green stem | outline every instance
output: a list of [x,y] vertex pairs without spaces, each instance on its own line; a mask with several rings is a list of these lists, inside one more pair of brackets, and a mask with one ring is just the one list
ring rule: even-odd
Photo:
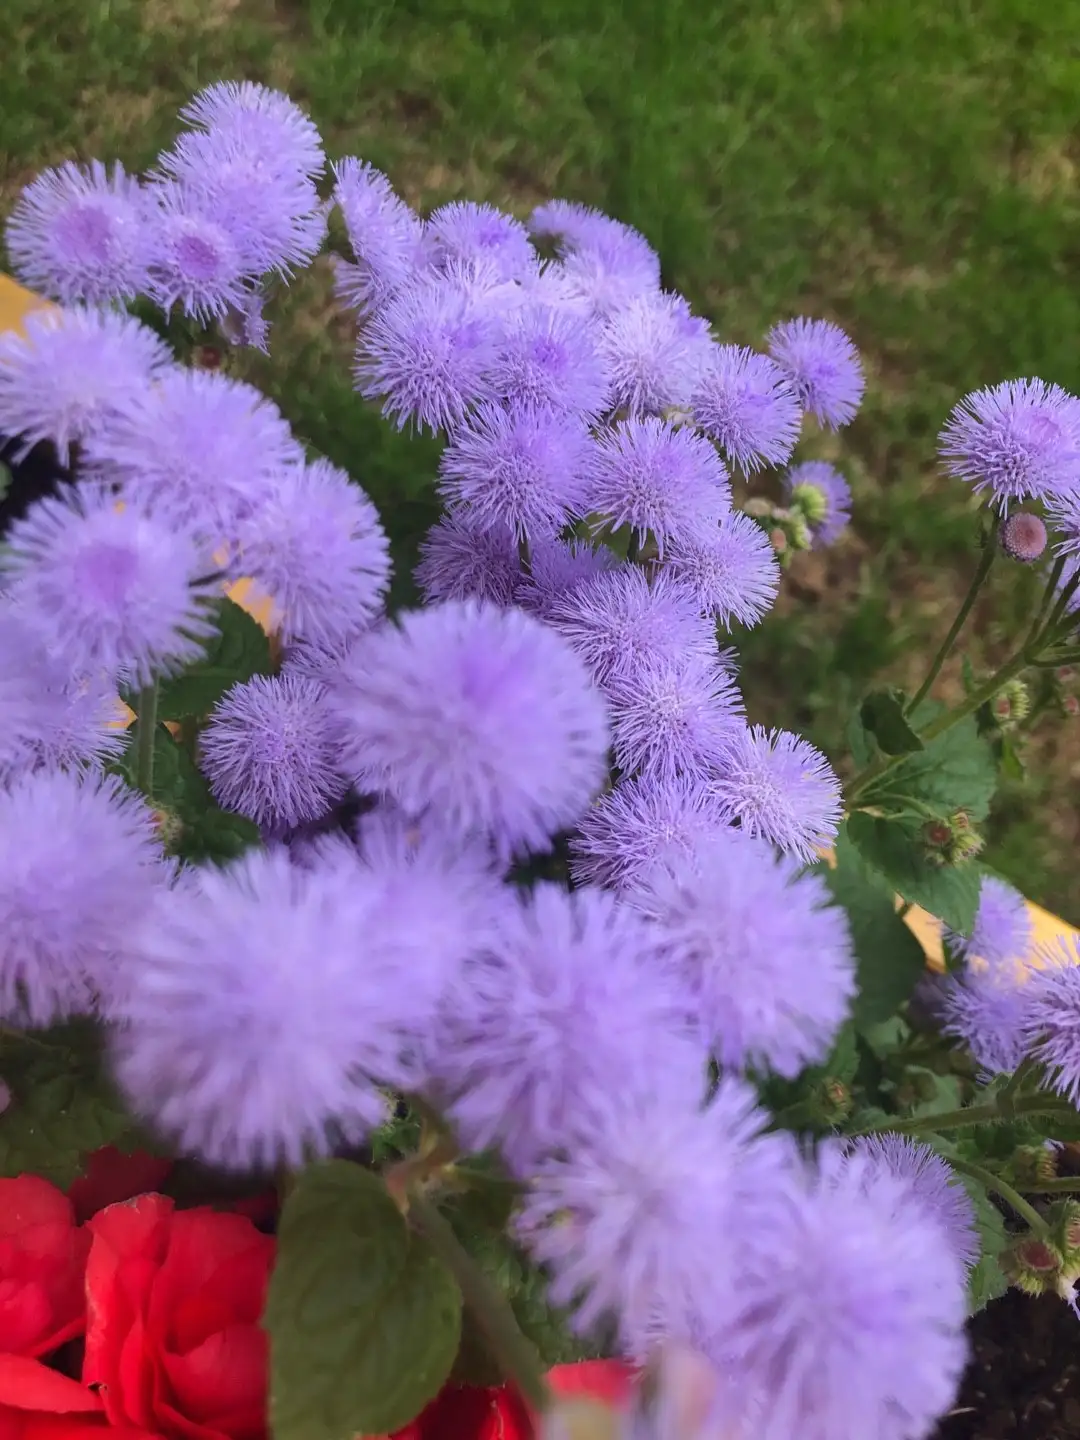
[[1025,648],[1030,649],[1041,629],[1056,595],[1061,576],[1066,562],[1064,557],[1059,557],[1055,562],[1044,590],[1039,609],[1033,621],[1025,642]]
[[136,784],[148,799],[152,798],[155,735],[157,720],[158,696],[158,686],[156,681],[140,690],[138,702],[138,717],[136,723]]
[[965,624],[990,570],[997,552],[997,542],[1001,521],[1000,513],[994,512],[990,531],[986,538],[981,558],[967,593],[955,618],[932,662],[926,677],[917,692],[905,707],[905,714],[910,715],[926,697]]
[[454,1275],[466,1305],[482,1330],[493,1355],[506,1377],[513,1381],[531,1407],[542,1413],[549,1408],[550,1395],[539,1354],[520,1329],[509,1304],[462,1248],[452,1227],[435,1205],[420,1192],[412,1190],[408,1198],[408,1216]]
[[1080,1177],[1058,1177],[1031,1184],[1026,1184],[1022,1187],[1025,1192],[1041,1194],[1072,1193],[1080,1193]]
[[913,1135],[968,1127],[979,1124],[996,1122],[1019,1115],[1069,1116],[1075,1118],[1075,1110],[1051,1097],[1041,1094],[1019,1096],[1011,1102],[1011,1110],[1006,1114],[1000,1104],[1000,1097],[989,1103],[909,1118],[888,1118],[851,1134],[863,1134],[887,1132]]
[[1049,1235],[1049,1226],[1043,1217],[1023,1198],[1021,1194],[999,1176],[979,1165],[951,1156],[949,1162],[954,1170],[968,1175],[999,1195],[1020,1217],[1027,1221],[1033,1232],[1041,1237]]
[[1032,643],[1036,650],[1044,648],[1048,640],[1053,638],[1054,632],[1060,624],[1070,603],[1080,587],[1080,567],[1060,591],[1053,607],[1040,632]]
[[519,561],[522,572],[527,576],[531,576],[531,555],[528,538],[523,535],[518,542],[518,549]]
[[1009,1114],[1014,1112],[1015,1103],[1030,1078],[1041,1074],[1041,1063],[1028,1056],[1023,1059],[999,1094],[998,1100],[1004,1113]]
[[626,556],[628,563],[637,563],[639,559],[641,547],[637,531],[631,531],[628,541]]

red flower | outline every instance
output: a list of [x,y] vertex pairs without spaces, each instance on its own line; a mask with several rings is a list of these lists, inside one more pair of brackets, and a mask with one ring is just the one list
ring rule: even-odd
[[[533,1440],[534,1431],[531,1414],[516,1392],[508,1386],[490,1387],[446,1386],[416,1420],[390,1440]],[[600,1360],[557,1366],[548,1372],[547,1380],[555,1396],[574,1395],[591,1398],[613,1407],[620,1407],[629,1400],[635,1371],[622,1361]]]
[[174,1440],[258,1440],[266,1434],[267,1339],[259,1324],[274,1253],[274,1240],[260,1233],[247,1218],[203,1208],[177,1212],[169,1199],[151,1193],[101,1211],[87,1225],[93,1236],[86,1272],[87,1328],[83,1381],[99,1387],[109,1425],[141,1428]]
[[0,1354],[28,1357],[43,1356],[84,1331],[85,1311],[82,1280],[90,1236],[76,1227],[71,1202],[53,1184],[30,1174],[0,1181]]
[[174,1168],[174,1161],[139,1150],[125,1153],[113,1146],[105,1146],[91,1153],[86,1161],[86,1172],[67,1189],[79,1223],[83,1223],[103,1208],[160,1188]]

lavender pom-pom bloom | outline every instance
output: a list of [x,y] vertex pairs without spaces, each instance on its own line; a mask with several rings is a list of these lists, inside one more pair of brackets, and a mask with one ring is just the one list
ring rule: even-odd
[[413,1073],[402,1057],[415,1039],[402,955],[379,943],[370,926],[372,894],[345,844],[303,866],[293,864],[286,849],[250,853],[227,870],[207,866],[192,871],[183,889],[164,895],[132,941],[135,954],[116,1047],[116,1075],[134,1107],[177,1141],[182,1150],[223,1168],[246,1169],[302,1164],[311,1154],[326,1154],[341,1140],[359,1142],[386,1117],[381,1085],[404,1088]]
[[301,462],[302,452],[277,407],[252,386],[215,373],[176,369],[161,376],[157,383],[89,435],[84,450],[87,474],[106,482],[121,482],[125,497],[164,513],[181,526],[192,526],[214,544],[234,538],[237,522],[268,498],[284,470]]
[[790,733],[755,725],[741,730],[730,740],[713,787],[729,818],[750,835],[759,836],[809,864],[821,848],[830,845],[836,837],[842,812],[840,782],[825,757],[806,741]]
[[791,1079],[807,1065],[824,1061],[848,1012],[856,990],[854,957],[846,914],[832,903],[825,883],[815,874],[801,874],[798,862],[774,854],[770,847],[737,831],[715,829],[683,857],[672,856],[626,891],[627,899],[654,920],[660,933],[659,949],[668,964],[685,981],[703,1037],[716,1059],[727,1069],[762,1064]]
[[1080,940],[1074,935],[1067,940],[1061,938],[1056,946],[1043,948],[1043,968],[1031,971],[1021,989],[1025,1013],[1023,1032],[1029,1054],[1046,1067],[1053,1089],[1080,1107]]
[[107,488],[84,485],[64,497],[39,500],[11,529],[3,565],[12,602],[20,606],[46,646],[75,669],[99,670],[116,679],[142,686],[157,674],[178,669],[198,658],[213,629],[204,601],[212,595],[208,560],[193,537],[129,500],[121,511]]
[[666,568],[692,590],[702,610],[712,614],[726,627],[734,620],[748,627],[758,623],[775,601],[779,590],[780,569],[776,554],[761,526],[749,516],[737,511],[723,515],[714,529],[694,539],[674,541],[666,556]]
[[558,411],[576,413],[592,422],[611,407],[611,388],[606,365],[598,352],[594,326],[584,317],[569,310],[535,300],[513,308],[506,317],[503,335],[488,374],[496,394],[506,403],[533,405]]
[[676,427],[655,417],[625,421],[597,440],[589,480],[588,505],[612,530],[628,526],[640,545],[652,532],[661,560],[672,541],[692,542],[711,535],[721,516],[731,509],[731,490],[725,467],[711,444],[688,429]]
[[184,314],[204,323],[223,319],[231,312],[244,308],[253,276],[241,246],[221,217],[215,217],[211,200],[174,181],[157,184],[147,202],[146,216],[149,271],[145,289],[152,299],[166,312],[179,305]]
[[752,1434],[760,1440],[910,1440],[926,1436],[954,1399],[965,1362],[966,1275],[939,1223],[911,1201],[905,1182],[879,1174],[868,1184],[869,1158],[856,1156],[780,1187],[759,1204],[740,1248],[738,1272],[724,1294],[716,1296],[713,1337],[706,1349],[737,1380],[720,1392],[719,1433]]
[[1006,882],[992,875],[984,875],[981,880],[978,904],[970,937],[965,937],[949,930],[945,932],[951,948],[960,958],[968,960],[975,956],[992,967],[1027,960],[1033,947],[1034,933],[1030,912],[1024,897]]
[[110,170],[95,160],[84,168],[69,162],[41,173],[21,194],[7,222],[5,237],[14,272],[35,291],[65,304],[82,301],[93,305],[132,299],[145,287],[148,253],[143,199],[138,180],[127,175],[118,163]]
[[857,350],[844,331],[833,323],[800,317],[774,326],[767,338],[769,353],[794,387],[804,410],[813,414],[820,423],[834,429],[844,426],[854,418],[863,397],[865,382]]
[[611,702],[613,722],[613,746],[617,764],[625,774],[638,771],[664,784],[680,773],[704,779],[719,765],[745,721],[741,695],[726,669],[720,663],[691,658],[678,661],[660,659],[638,665],[633,671],[611,674],[604,689]]
[[281,634],[286,643],[305,639],[324,647],[337,645],[363,631],[381,612],[390,577],[391,564],[388,541],[373,503],[346,473],[324,460],[285,470],[235,531],[239,567],[272,599],[279,616]]
[[605,572],[576,586],[553,604],[545,618],[571,642],[600,684],[617,674],[630,678],[652,663],[668,661],[674,664],[692,658],[714,663],[717,655],[715,629],[708,617],[703,616],[691,591],[662,569],[650,579],[640,567],[629,565]]
[[513,533],[505,524],[483,529],[470,510],[447,511],[430,530],[420,546],[420,558],[414,570],[414,580],[426,601],[431,602],[477,599],[502,607],[510,607],[525,579],[521,568],[518,545]]
[[642,288],[659,289],[661,275],[660,258],[642,234],[625,224],[583,204],[556,199],[535,207],[528,221],[529,232],[537,239],[553,241],[562,256],[587,253],[602,255],[612,267],[620,267],[624,273],[634,272]]
[[964,398],[952,412],[939,438],[939,450],[948,473],[971,483],[977,493],[988,492],[993,503],[1004,512],[1012,502],[1031,497],[1045,500],[1075,494],[1080,488],[1080,400],[1058,386],[1035,379],[1022,379],[979,390]]
[[768,464],[783,464],[789,459],[799,435],[802,415],[797,393],[782,370],[769,357],[732,345],[715,345],[691,396],[691,410],[696,424],[722,447],[731,462],[748,475]]
[[342,298],[363,315],[379,306],[406,284],[418,266],[423,232],[419,218],[394,192],[386,176],[373,167],[351,156],[333,164],[335,182],[333,197],[341,213],[356,263],[338,270],[337,287]]
[[691,1106],[703,1095],[706,1054],[694,1041],[686,1015],[686,997],[655,964],[650,925],[606,891],[586,889],[569,894],[560,886],[543,882],[504,916],[491,948],[462,972],[460,986],[448,989],[435,1066],[437,1085],[452,1097],[451,1116],[467,1148],[478,1150],[497,1142],[514,1173],[526,1176],[543,1156],[576,1147],[590,1112],[637,1078],[646,1054],[670,1091]]
[[385,792],[412,815],[429,809],[456,833],[489,832],[501,854],[546,847],[553,834],[578,820],[607,773],[608,726],[605,706],[583,663],[566,641],[528,614],[465,601],[407,613],[397,625],[385,625],[358,640],[335,688],[343,729],[343,760],[360,788]]
[[790,469],[784,478],[784,488],[790,498],[796,498],[802,487],[808,487],[815,491],[824,509],[822,516],[809,524],[813,548],[823,548],[835,542],[847,527],[851,517],[851,491],[845,479],[835,467],[825,461],[807,461]]
[[453,263],[490,270],[502,281],[522,279],[537,269],[537,258],[524,225],[512,216],[489,205],[466,202],[452,202],[433,210],[424,228],[424,247],[432,263],[440,267]]
[[150,811],[140,797],[112,777],[45,771],[21,777],[0,793],[0,1016],[19,1025],[45,1026],[64,1016],[92,1010],[98,997],[107,1006],[129,938],[165,873]]
[[611,380],[614,407],[635,415],[659,415],[670,407],[687,405],[712,346],[708,338],[690,331],[679,308],[681,297],[646,292],[618,311],[606,325],[599,338],[599,352],[606,363]]
[[977,1064],[988,1074],[1012,1074],[1029,1049],[1025,1028],[1030,994],[1027,984],[1007,966],[988,970],[969,969],[963,976],[950,976],[941,1004],[942,1028],[944,1032],[965,1042]]
[[402,287],[372,318],[361,332],[354,374],[358,390],[367,398],[382,400],[382,412],[401,429],[407,424],[436,433],[462,420],[470,406],[494,395],[489,373],[497,351],[499,320],[480,295],[468,293],[452,278],[434,274]]
[[[852,1142],[852,1153],[867,1157],[879,1171],[905,1183],[912,1197],[944,1230],[956,1255],[968,1270],[975,1264],[981,1252],[974,1205],[965,1187],[948,1163],[929,1146],[902,1135],[886,1133],[861,1137]],[[865,1172],[864,1184],[872,1185],[877,1177],[871,1168]]]
[[576,1308],[575,1328],[588,1334],[604,1316],[616,1319],[623,1346],[632,1353],[647,1351],[658,1320],[677,1335],[717,1288],[738,1283],[739,1257],[765,1196],[784,1183],[792,1152],[789,1135],[762,1136],[769,1119],[757,1106],[754,1091],[735,1077],[724,1077],[706,1107],[679,1101],[647,1041],[638,1059],[643,1071],[622,1087],[607,1085],[604,1104],[591,1107],[579,1117],[580,1142],[567,1152],[544,1161],[533,1174],[520,1212],[519,1233],[534,1259],[551,1270],[551,1301]]
[[583,540],[566,541],[555,539],[530,544],[530,562],[528,575],[521,574],[513,592],[515,602],[523,608],[545,619],[550,619],[556,607],[588,582],[619,567],[619,562],[613,552],[603,545],[595,548]]
[[287,95],[256,82],[216,82],[199,92],[180,110],[180,118],[190,127],[233,137],[252,158],[271,170],[288,168],[315,181],[325,169],[325,158],[318,128]]
[[69,466],[72,447],[107,420],[112,413],[137,397],[173,362],[169,350],[150,329],[117,312],[72,309],[60,312],[44,311],[29,315],[24,322],[25,336],[12,332],[0,336],[0,433],[21,438],[26,452],[41,440],[53,443],[61,466]]
[[589,466],[594,444],[584,422],[569,414],[523,405],[508,407],[487,403],[480,406],[475,414],[455,429],[441,457],[439,469],[440,490],[452,506],[466,507],[480,528],[509,527],[517,538],[553,538],[569,519],[579,517],[588,491]]
[[215,707],[199,738],[199,763],[219,804],[247,817],[274,834],[317,820],[344,796],[349,784],[338,768],[337,726],[325,702],[325,691],[317,682],[292,675],[273,677],[259,676],[230,688]]
[[653,777],[625,778],[598,798],[580,822],[571,840],[572,872],[575,882],[605,885],[618,889],[632,887],[659,862],[673,863],[688,857],[703,840],[727,828],[722,809],[705,783],[692,777],[679,775],[664,783]]

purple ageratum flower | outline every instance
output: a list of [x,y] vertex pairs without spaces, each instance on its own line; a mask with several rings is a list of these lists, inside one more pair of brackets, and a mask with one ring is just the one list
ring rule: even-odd
[[118,312],[73,309],[64,311],[39,311],[25,317],[25,337],[13,331],[0,336],[0,432],[23,439],[25,453],[42,440],[53,443],[61,466],[70,465],[72,447],[122,405],[144,392],[172,361],[171,353],[152,331]]
[[580,517],[588,493],[590,466],[594,445],[584,421],[572,415],[518,404],[507,409],[497,404],[481,403],[476,412],[454,430],[439,462],[439,490],[451,506],[467,509],[478,528],[509,528],[516,538],[555,537],[570,518]]
[[217,373],[177,368],[160,376],[155,384],[88,436],[84,451],[88,475],[107,483],[121,482],[124,496],[170,516],[180,525],[195,527],[215,543],[232,538],[239,520],[268,499],[284,471],[299,464],[304,455],[276,406],[253,387]]
[[969,969],[961,976],[950,976],[941,1003],[942,1028],[944,1033],[963,1040],[979,1066],[988,1074],[1012,1074],[1027,1052],[1028,1042],[1025,1030],[1029,996],[1028,987],[1006,966],[990,970]]
[[403,1054],[416,1043],[407,965],[372,932],[373,890],[343,844],[335,854],[315,853],[304,866],[293,864],[286,849],[250,852],[230,868],[202,867],[191,871],[185,889],[164,896],[132,941],[134,963],[120,1017],[126,1022],[116,1041],[115,1072],[132,1105],[187,1152],[219,1167],[248,1169],[301,1164],[313,1154],[327,1154],[342,1140],[357,1143],[384,1120],[387,1107],[379,1086],[404,1087],[413,1073]]
[[581,309],[595,321],[609,321],[621,310],[643,295],[659,294],[658,284],[653,280],[650,269],[642,265],[636,253],[614,248],[583,249],[569,254],[550,268],[557,276],[558,284],[568,303]]
[[613,407],[634,415],[661,414],[671,407],[686,407],[714,343],[687,323],[689,317],[682,297],[649,291],[636,297],[612,316],[600,333],[599,350],[611,379]]
[[989,490],[992,501],[1004,512],[1012,502],[1031,497],[1045,500],[1075,494],[1080,486],[1080,400],[1058,386],[1035,379],[1022,379],[975,391],[955,406],[939,438],[939,450],[948,473],[971,483],[977,494]]
[[595,328],[586,317],[569,308],[534,300],[515,306],[506,317],[504,331],[488,376],[497,395],[507,404],[523,404],[579,414],[592,422],[611,407],[611,388],[607,365],[599,352]]
[[105,678],[78,674],[47,650],[36,632],[8,601],[0,599],[0,783],[26,770],[68,768],[115,759],[125,747],[120,700]]
[[214,629],[206,603],[213,595],[209,562],[193,536],[129,499],[121,510],[107,488],[84,484],[66,496],[41,499],[8,532],[8,552],[3,558],[10,598],[21,609],[48,649],[73,669],[98,671],[138,686],[198,659]]
[[729,461],[748,475],[768,464],[777,465],[788,462],[798,438],[802,416],[798,395],[785,373],[768,357],[735,345],[716,345],[700,375],[690,402],[695,423],[724,449]]
[[349,784],[338,768],[338,739],[334,717],[325,702],[325,691],[317,682],[290,675],[271,677],[257,675],[248,682],[232,686],[218,702],[199,738],[199,762],[216,800],[224,808],[244,815],[274,835],[317,820],[344,797]]
[[761,526],[747,515],[734,511],[722,516],[714,530],[693,539],[674,541],[666,556],[666,568],[693,591],[701,608],[729,628],[733,620],[747,626],[755,625],[771,607],[779,592],[780,570],[776,554]]
[[333,163],[334,185],[333,198],[343,218],[356,265],[338,266],[338,292],[347,303],[364,315],[377,308],[411,279],[419,262],[423,232],[419,217],[398,197],[384,174],[352,156]]
[[250,258],[222,220],[214,216],[210,201],[189,188],[171,182],[156,185],[148,199],[146,216],[149,275],[144,289],[165,312],[179,305],[184,314],[204,323],[224,318],[229,312],[243,307],[257,272],[250,269]]
[[490,205],[467,202],[451,202],[433,210],[424,227],[425,249],[434,265],[443,266],[449,262],[467,266],[477,266],[495,271],[500,280],[514,280],[526,277],[537,270],[538,260],[524,225],[512,216]]
[[716,1294],[707,1353],[735,1380],[718,1391],[717,1433],[747,1433],[768,1440],[797,1435],[803,1440],[907,1440],[926,1435],[953,1401],[965,1364],[966,1275],[941,1225],[911,1200],[906,1182],[879,1174],[867,1184],[873,1161],[859,1155],[843,1163],[823,1163],[820,1174],[791,1175],[756,1206],[752,1225],[744,1228],[735,1280]]
[[166,178],[165,191],[173,181],[202,216],[219,224],[236,246],[242,270],[253,277],[275,271],[287,278],[295,267],[308,266],[321,248],[327,231],[325,208],[313,183],[302,174],[281,165],[272,168],[247,150],[242,137],[226,130],[180,136],[173,149],[159,157],[158,172]]
[[686,998],[653,963],[650,926],[606,891],[584,889],[571,894],[553,883],[540,883],[503,918],[491,949],[465,968],[459,985],[448,990],[434,1064],[437,1087],[451,1097],[450,1114],[466,1148],[478,1151],[498,1142],[512,1171],[521,1177],[531,1173],[542,1157],[576,1147],[586,1135],[589,1113],[640,1075],[644,1058],[663,1077],[667,1092],[689,1106],[699,1102],[704,1090],[706,1056],[694,1041],[685,1017]]
[[497,313],[480,295],[466,293],[453,276],[428,275],[409,284],[392,296],[365,326],[359,340],[355,373],[357,387],[366,398],[382,398],[382,414],[394,420],[399,429],[408,424],[436,433],[462,420],[472,405],[493,395],[489,374],[497,352],[500,324]]
[[43,771],[15,779],[0,795],[0,1016],[19,1025],[45,1026],[67,1015],[91,1012],[98,997],[108,998],[119,956],[166,873],[148,806],[114,777]]
[[1030,1056],[1045,1066],[1053,1088],[1075,1106],[1080,1105],[1080,941],[1075,935],[1041,949],[1042,968],[1030,970],[1025,981],[1020,987],[1024,1008],[1023,1036]]
[[427,603],[475,599],[503,607],[511,606],[523,579],[517,544],[512,531],[505,525],[482,529],[471,512],[461,510],[446,512],[431,529],[420,546],[420,558],[414,570],[414,580]]
[[614,676],[625,676],[631,684],[642,668],[657,662],[679,663],[692,657],[708,664],[716,660],[715,626],[701,612],[691,591],[662,569],[651,578],[638,566],[620,566],[579,585],[552,605],[547,621],[570,641],[589,667],[599,684]]
[[554,241],[560,256],[591,253],[602,257],[611,268],[637,275],[640,288],[659,288],[661,276],[660,258],[642,234],[631,227],[596,210],[578,203],[556,199],[536,207],[529,218],[528,228],[534,239]]
[[823,504],[824,512],[821,518],[809,524],[813,548],[823,548],[833,543],[848,526],[851,516],[851,491],[845,479],[835,467],[825,461],[806,461],[790,469],[783,479],[784,489],[790,498],[797,499],[799,491],[806,487],[814,491],[819,504]]
[[573,824],[585,810],[607,771],[608,727],[605,706],[583,663],[565,640],[526,613],[467,601],[407,613],[397,625],[383,626],[359,639],[335,688],[344,734],[342,759],[361,788],[387,794],[411,815],[428,809],[454,833],[489,832],[501,855],[547,846],[552,834]]
[[288,169],[315,181],[325,169],[325,158],[320,134],[314,123],[287,95],[256,82],[217,82],[201,90],[179,111],[181,120],[190,127],[234,138],[253,159],[270,169]]
[[594,548],[586,541],[553,539],[530,543],[529,573],[520,575],[513,593],[514,603],[544,619],[549,619],[554,607],[592,579],[616,569],[619,563],[613,552],[604,545]]
[[1028,960],[1033,945],[1034,931],[1026,901],[1014,888],[999,878],[986,874],[981,879],[979,901],[970,938],[946,929],[945,935],[954,953],[965,960],[975,957],[993,967]]
[[758,836],[807,863],[813,862],[819,850],[834,843],[842,815],[841,784],[825,757],[806,741],[790,733],[756,725],[738,730],[730,739],[714,782],[715,793],[730,820],[738,820],[743,830],[752,836]]
[[236,528],[237,568],[254,579],[257,589],[271,597],[279,614],[281,633],[287,644],[306,639],[324,647],[337,645],[362,632],[381,612],[391,573],[388,541],[373,503],[346,473],[324,460],[318,460],[285,470]]
[[652,532],[662,559],[670,542],[709,536],[722,515],[731,508],[731,491],[725,467],[711,444],[688,429],[652,417],[624,421],[600,437],[594,449],[588,497],[589,509],[605,518],[605,525],[615,530],[627,525],[641,545]]
[[144,199],[137,179],[127,175],[118,163],[109,170],[97,160],[84,168],[69,162],[44,171],[22,191],[6,224],[5,238],[13,269],[20,279],[38,293],[66,304],[77,302],[96,304],[132,299],[145,288],[148,257]]
[[725,669],[714,662],[695,659],[659,660],[640,664],[630,673],[613,673],[604,685],[612,706],[614,755],[620,770],[627,774],[639,771],[662,784],[681,774],[705,779],[727,753],[734,738],[744,726],[744,708],[737,687]]
[[850,1153],[868,1158],[872,1167],[864,1171],[864,1184],[874,1185],[876,1178],[875,1170],[905,1183],[909,1194],[944,1230],[956,1255],[968,1270],[978,1261],[981,1251],[974,1205],[965,1187],[948,1163],[929,1146],[897,1134],[860,1136],[852,1142]]
[[699,844],[727,826],[721,808],[703,781],[679,774],[664,783],[653,777],[622,778],[612,789],[602,794],[584,815],[571,839],[572,873],[575,883],[607,885],[619,890],[630,889],[659,862],[674,863],[689,856]]
[[855,959],[845,911],[832,904],[829,891],[820,876],[800,872],[799,863],[739,831],[719,829],[719,819],[688,853],[659,864],[625,892],[628,900],[654,921],[660,933],[658,952],[686,986],[703,1040],[723,1068],[767,1067],[790,1079],[827,1057],[856,994]]
[[[786,1172],[796,1160],[790,1135],[762,1135],[768,1120],[750,1087],[733,1077],[724,1077],[706,1106],[671,1092],[671,1083],[647,1038],[637,1055],[638,1069],[621,1085],[607,1083],[599,1102],[577,1117],[578,1142],[536,1167],[522,1204],[518,1228],[531,1257],[551,1273],[550,1297],[555,1304],[575,1307],[574,1328],[587,1333],[606,1315],[616,1320],[623,1349],[639,1354],[652,1346],[647,1343],[660,1315],[670,1330],[681,1331],[686,1319],[708,1304],[714,1290],[738,1284],[740,1252],[757,1220],[761,1201],[773,1190],[787,1185]],[[605,1021],[598,1033],[610,1033]]]
[[813,415],[823,425],[836,429],[849,423],[857,411],[866,387],[857,348],[841,328],[830,322],[800,317],[774,326],[767,338],[768,352],[796,390],[802,408]]
[[265,291],[258,288],[250,293],[239,308],[228,312],[221,322],[220,329],[231,345],[253,348],[264,354],[269,355],[269,334],[270,326],[264,315]]
[[1047,544],[1047,528],[1041,517],[1029,512],[1015,512],[1002,523],[1000,541],[1003,551],[1013,559],[1031,565],[1042,556]]

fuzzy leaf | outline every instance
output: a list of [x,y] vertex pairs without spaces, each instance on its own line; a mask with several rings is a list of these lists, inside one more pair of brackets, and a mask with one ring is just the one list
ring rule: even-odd
[[349,1162],[331,1161],[308,1167],[300,1176],[283,1209],[278,1234],[278,1253],[264,1316],[271,1343],[270,1411],[274,1440],[350,1440],[359,1435],[387,1435],[404,1427],[434,1398],[451,1372],[461,1337],[461,1296],[454,1278],[422,1238],[410,1232],[378,1175]]
[[904,900],[920,906],[959,934],[970,934],[979,900],[982,872],[975,864],[935,867],[926,863],[921,851],[919,831],[911,823],[874,817],[863,812],[856,812],[847,820],[846,833],[865,865],[878,872]]
[[858,994],[854,1005],[854,1020],[860,1029],[889,1019],[908,998],[925,967],[925,959],[918,941],[897,914],[889,887],[864,863],[848,836],[842,832],[836,845],[836,868],[821,871],[835,898],[848,914],[857,965]]
[[217,632],[209,641],[204,658],[194,662],[178,675],[161,683],[158,698],[158,718],[164,722],[207,716],[226,691],[235,684],[247,681],[256,675],[271,675],[274,671],[268,637],[253,617],[233,601],[224,597],[216,607]]
[[902,692],[892,689],[883,689],[869,693],[861,704],[860,717],[865,730],[875,737],[882,751],[888,755],[898,755],[921,751],[925,746],[904,714],[904,697]]
[[[919,753],[908,756],[868,788],[862,798],[865,805],[874,805],[877,796],[889,796],[889,805],[895,804],[898,797],[911,797],[943,814],[964,810],[976,823],[986,817],[997,785],[997,767],[988,741],[979,735],[975,717],[968,717],[925,746]],[[941,711],[941,706],[924,702],[910,719],[916,728],[922,728]]]

